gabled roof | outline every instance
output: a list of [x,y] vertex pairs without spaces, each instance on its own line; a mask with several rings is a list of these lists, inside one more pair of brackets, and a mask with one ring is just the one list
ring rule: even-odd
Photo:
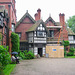
[[47,24],[50,20],[55,26],[56,24],[56,22],[51,18],[53,17],[49,17],[45,22]]
[[69,35],[75,35],[75,33],[69,28],[67,28],[68,34]]
[[40,24],[43,24],[46,29],[47,33],[48,31],[45,24],[44,24],[43,20],[37,20],[39,21],[35,21],[37,22],[31,26],[33,27],[31,27],[25,32],[28,32],[35,31]]
[[28,12],[28,10],[24,15],[17,23],[15,27],[15,28],[27,17],[29,17],[34,24],[35,22],[35,21]]

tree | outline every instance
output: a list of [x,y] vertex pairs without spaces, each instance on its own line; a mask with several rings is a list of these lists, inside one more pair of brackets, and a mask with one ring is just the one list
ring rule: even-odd
[[73,31],[74,33],[75,31],[75,15],[71,17],[69,17],[69,19],[67,21],[68,28],[69,26]]

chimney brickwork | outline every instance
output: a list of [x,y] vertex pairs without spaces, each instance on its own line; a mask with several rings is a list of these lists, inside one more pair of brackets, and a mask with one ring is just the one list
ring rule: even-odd
[[61,37],[63,37],[63,40],[68,40],[68,32],[66,28],[67,28],[65,22],[65,14],[61,14],[60,12],[59,16],[60,22],[61,27],[62,25]]

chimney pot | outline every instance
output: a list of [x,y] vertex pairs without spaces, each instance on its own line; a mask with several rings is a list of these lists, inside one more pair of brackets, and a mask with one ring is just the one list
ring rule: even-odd
[[35,15],[34,14],[35,18],[36,21],[40,20],[41,16],[41,9],[38,9],[36,14]]
[[41,12],[41,11],[40,7],[37,11],[37,12]]
[[38,19],[38,13],[37,13],[33,16],[35,16],[35,21],[39,20]]
[[65,14],[63,13],[61,14],[60,12],[59,16],[65,16]]

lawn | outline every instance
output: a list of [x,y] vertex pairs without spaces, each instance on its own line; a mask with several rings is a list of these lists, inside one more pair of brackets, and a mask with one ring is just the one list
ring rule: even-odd
[[10,75],[14,68],[15,68],[16,64],[9,64],[5,67],[4,71],[3,69],[5,75]]
[[65,56],[65,58],[75,58],[75,56]]

